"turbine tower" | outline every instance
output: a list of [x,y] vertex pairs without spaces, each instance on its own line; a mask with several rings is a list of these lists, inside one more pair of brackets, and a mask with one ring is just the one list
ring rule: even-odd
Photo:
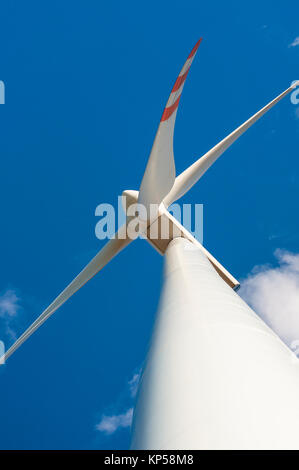
[[176,177],[173,149],[173,136],[177,110],[185,81],[201,40],[199,40],[192,50],[173,87],[162,116],[139,191],[123,191],[123,201],[127,216],[126,222],[92,260],[6,352],[2,360],[6,360],[65,302],[140,233],[165,259],[165,279],[159,309],[148,355],[142,375],[133,422],[132,449],[218,449],[299,448],[297,425],[299,421],[299,360],[240,298],[236,293],[239,283],[167,210],[170,205],[188,192],[214,162],[253,124],[299,84],[295,83],[244,123],[182,173]]
[[168,245],[165,258],[164,284],[147,360],[141,378],[133,420],[132,449],[197,449],[201,450],[226,449],[299,449],[298,425],[299,421],[299,360],[278,337],[219,276],[203,252],[197,247],[184,238],[176,238]]

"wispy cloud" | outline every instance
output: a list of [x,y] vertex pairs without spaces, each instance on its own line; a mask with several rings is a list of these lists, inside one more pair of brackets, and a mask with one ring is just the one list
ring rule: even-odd
[[130,427],[132,422],[133,410],[133,408],[129,408],[128,410],[121,414],[109,416],[103,415],[101,421],[96,425],[96,429],[109,435],[112,434],[119,429],[122,428]]
[[[121,394],[121,398],[118,399],[116,404],[110,408],[113,412],[102,414],[101,418],[98,424],[95,425],[96,430],[101,432],[107,435],[110,435],[121,429],[130,427],[132,422],[133,412],[133,404],[137,391],[138,385],[140,378],[140,370],[134,373],[131,379],[127,382],[124,393]],[[120,408],[123,411],[119,412]]]
[[0,296],[0,317],[3,318],[7,318],[12,317],[16,315],[20,307],[19,306],[19,300],[20,300],[17,295],[16,292],[10,289],[11,290],[7,290],[1,295]]
[[21,308],[20,303],[20,299],[17,294],[15,290],[11,289],[8,289],[1,294],[0,295],[0,318],[4,327],[4,334],[10,338],[14,340],[16,336],[16,334],[12,326]]
[[267,265],[255,267],[252,272],[241,284],[240,294],[264,320],[281,338],[288,345],[293,348],[293,344],[298,343],[299,337],[299,254],[290,253],[282,250],[275,250],[275,256],[279,265],[275,267]]
[[299,36],[297,36],[293,41],[293,42],[289,44],[289,47],[294,47],[299,46]]
[[137,393],[138,386],[140,378],[141,371],[139,370],[138,372],[134,374],[131,380],[129,380],[128,385],[129,385],[130,393],[132,398],[136,398],[135,397]]

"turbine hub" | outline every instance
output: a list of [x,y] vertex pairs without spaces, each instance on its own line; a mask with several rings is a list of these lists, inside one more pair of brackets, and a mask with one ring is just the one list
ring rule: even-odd
[[127,215],[127,211],[130,206],[137,203],[138,201],[138,199],[139,191],[133,190],[124,190],[122,194],[122,204],[125,212]]

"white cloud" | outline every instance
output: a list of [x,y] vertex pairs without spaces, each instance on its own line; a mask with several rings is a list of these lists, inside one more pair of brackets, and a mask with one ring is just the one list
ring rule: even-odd
[[16,291],[10,290],[6,290],[0,297],[0,317],[3,318],[7,318],[15,316],[20,308],[18,303],[20,299],[18,297],[15,292]]
[[283,340],[291,347],[299,340],[299,254],[295,254],[280,250],[274,251],[278,262],[278,267],[273,267],[268,265],[264,266],[255,267],[252,272],[241,284],[240,294],[244,299]]
[[13,322],[19,311],[21,307],[19,306],[20,299],[14,290],[8,288],[4,293],[0,295],[0,319],[2,320],[2,324],[4,324],[5,330],[5,334],[10,338],[14,340],[16,339],[16,334],[12,326]]
[[96,425],[96,429],[109,435],[112,434],[121,428],[130,427],[132,422],[133,412],[133,408],[129,408],[128,410],[121,414],[109,416],[103,415],[101,421]]
[[289,47],[294,47],[299,46],[299,37],[298,35],[290,45],[289,43]]
[[[96,426],[96,430],[105,433],[106,435],[110,435],[122,428],[126,428],[131,426],[133,414],[133,408],[132,403],[136,395],[141,373],[140,369],[136,372],[135,372],[130,380],[128,380],[125,390],[121,395],[117,402],[117,405],[112,407],[113,412],[114,410],[125,409],[121,413],[115,412],[107,414],[108,413],[102,414],[100,422]],[[127,406],[129,402],[130,406]]]
[[139,383],[141,372],[140,370],[139,372],[135,373],[132,378],[128,383],[130,391],[131,397],[133,398],[136,396]]

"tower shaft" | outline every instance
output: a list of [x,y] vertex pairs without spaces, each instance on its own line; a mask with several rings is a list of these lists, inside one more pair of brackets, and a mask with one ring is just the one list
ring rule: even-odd
[[299,360],[278,337],[221,278],[201,250],[186,239],[176,238],[168,246],[165,257],[164,285],[150,346],[139,388],[133,422],[132,449],[299,449]]

